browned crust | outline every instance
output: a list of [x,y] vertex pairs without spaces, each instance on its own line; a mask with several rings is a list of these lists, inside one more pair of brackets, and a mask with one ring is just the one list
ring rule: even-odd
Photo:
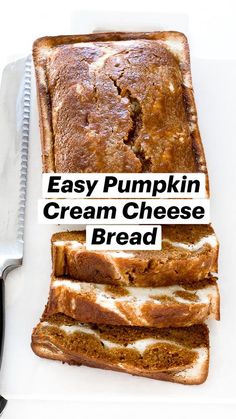
[[[218,269],[218,260],[219,244],[215,247],[208,246],[202,250],[194,252],[182,252],[177,254],[173,248],[167,252],[163,250],[161,251],[149,251],[135,252],[135,258],[119,258],[113,259],[106,256],[106,252],[93,252],[89,251],[71,252],[69,256],[63,247],[58,251],[54,245],[54,241],[68,241],[73,240],[84,243],[86,239],[85,232],[62,232],[52,235],[52,255],[53,271],[54,275],[59,276],[69,275],[73,279],[79,280],[83,282],[88,282],[108,284],[147,287],[152,287],[165,286],[177,284],[190,284],[196,281],[200,281],[210,276],[212,272],[217,273]],[[175,229],[173,241],[178,241],[178,233],[181,229],[182,233],[191,230],[191,226],[163,226],[163,238],[169,238]],[[196,226],[193,234],[199,235],[199,228],[205,230],[199,237],[209,234],[215,234],[211,226]]]
[[[50,293],[47,305],[41,320],[58,313],[62,313],[74,319],[82,322],[91,323],[117,325],[145,326],[161,328],[170,327],[184,327],[202,323],[210,317],[219,320],[220,314],[220,303],[218,286],[215,280],[216,296],[212,298],[209,304],[203,303],[179,303],[175,300],[163,301],[158,305],[152,300],[148,298],[142,306],[141,311],[137,316],[133,302],[116,302],[116,309],[108,308],[104,307],[97,302],[94,294],[90,293],[81,293],[62,286],[53,288],[53,281],[58,278],[52,277]],[[63,280],[67,278],[59,278]],[[211,285],[214,283],[209,281]]]
[[[41,74],[40,71],[44,70],[44,76],[46,80],[45,64],[40,56],[40,49],[44,47],[55,47],[62,44],[69,44],[83,42],[94,42],[98,41],[102,42],[111,41],[142,39],[153,40],[164,40],[172,39],[181,41],[183,45],[183,59],[178,61],[183,77],[187,75],[189,87],[184,86],[184,95],[189,125],[194,115],[195,121],[195,128],[191,135],[196,156],[196,160],[199,172],[204,172],[207,176],[207,189],[209,194],[209,184],[205,157],[202,143],[197,122],[197,112],[193,94],[191,74],[189,48],[187,39],[183,33],[171,31],[164,32],[114,32],[79,35],[73,35],[37,38],[33,45],[33,57],[35,65],[38,103],[40,118],[40,127],[42,147],[43,172],[52,172],[55,170],[54,165],[53,140],[53,136],[51,120],[51,114],[50,97],[49,93],[40,81]],[[49,136],[45,133],[50,130]]]
[[62,347],[56,346],[50,342],[50,337],[39,338],[33,334],[31,346],[35,354],[43,358],[65,362],[71,365],[84,365],[89,367],[128,373],[135,376],[142,376],[148,378],[182,384],[195,385],[202,384],[207,379],[209,366],[209,350],[207,360],[202,365],[201,369],[198,375],[194,377],[183,376],[179,376],[175,373],[171,372],[152,372],[135,369],[126,367],[122,368],[118,365],[111,364],[102,360],[92,359],[84,355],[65,351]]

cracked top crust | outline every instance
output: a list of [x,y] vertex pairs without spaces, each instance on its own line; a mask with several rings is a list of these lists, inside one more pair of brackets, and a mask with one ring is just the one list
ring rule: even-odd
[[197,124],[197,118],[192,89],[187,41],[183,34],[171,32],[156,32],[140,34],[104,34],[43,38],[36,41],[33,50],[38,90],[44,171],[49,172],[202,172],[206,172],[205,159]]

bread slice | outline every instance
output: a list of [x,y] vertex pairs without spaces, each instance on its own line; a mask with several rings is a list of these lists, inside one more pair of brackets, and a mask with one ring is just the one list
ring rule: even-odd
[[55,315],[38,324],[32,335],[32,348],[36,355],[45,358],[58,360],[73,365],[85,365],[93,367],[118,371],[151,378],[185,384],[200,384],[206,380],[208,372],[209,354],[209,342],[208,329],[206,325],[197,325],[186,328],[175,328],[157,329],[153,328],[121,326],[99,326],[95,324],[83,324],[63,315]]
[[208,328],[204,325],[198,325],[187,328],[172,328],[162,329],[121,326],[103,326],[83,324],[63,315],[55,315],[40,323],[34,330],[32,336],[32,348],[36,355],[45,358],[58,360],[73,365],[86,365],[92,367],[114,370],[156,379],[186,384],[200,384],[207,379],[209,358],[209,347]]
[[184,327],[203,322],[209,318],[214,318],[219,320],[219,292],[215,279],[208,279],[186,287],[177,285],[164,287],[149,288],[108,286],[99,284],[83,283],[65,278],[57,278],[52,276],[49,299],[43,317],[46,318],[57,313],[62,313],[82,322],[117,325],[144,326],[153,326],[159,328],[167,327],[171,326],[176,327]]
[[45,172],[201,172],[207,174],[206,163],[198,126],[192,85],[188,41],[183,33],[168,31],[164,32],[99,33],[87,35],[77,35],[46,37],[36,40],[33,47],[33,56],[36,72],[37,92],[39,107],[42,148],[43,168]]
[[68,276],[73,279],[85,282],[113,285],[147,287],[154,287],[178,284],[189,284],[206,278],[217,272],[218,242],[211,225],[171,225],[162,227],[162,251],[124,251],[120,252],[112,251],[86,251],[86,237],[85,232],[65,232],[57,233],[52,236],[52,249],[53,271],[54,276]]

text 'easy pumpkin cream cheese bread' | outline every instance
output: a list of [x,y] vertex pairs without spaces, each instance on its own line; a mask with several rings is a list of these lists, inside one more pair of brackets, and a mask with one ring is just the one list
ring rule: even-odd
[[151,33],[113,33],[70,36],[44,37],[34,42],[33,55],[35,65],[41,130],[43,166],[45,172],[203,172],[207,174],[206,164],[197,122],[197,116],[192,87],[188,44],[184,35],[177,32],[153,32]]
[[99,283],[103,284],[127,286],[154,287],[178,284],[189,284],[206,278],[217,272],[218,249],[219,245],[213,229],[210,225],[165,225],[162,229],[162,251],[124,251],[120,252],[112,251],[86,251],[86,232],[65,232],[57,233],[52,236],[53,275],[58,276],[66,276],[84,282]]
[[209,344],[208,329],[206,325],[197,325],[187,328],[174,328],[160,329],[140,327],[97,325],[80,323],[68,317],[59,314],[48,318],[37,325],[32,334],[32,349],[40,357],[58,360],[74,365],[85,365],[93,367],[118,371],[151,378],[185,384],[201,384],[207,378],[209,359]]

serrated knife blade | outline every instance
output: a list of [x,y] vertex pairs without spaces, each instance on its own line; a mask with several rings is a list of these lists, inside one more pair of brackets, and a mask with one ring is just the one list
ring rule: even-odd
[[[2,358],[2,354],[4,335],[4,281],[9,271],[21,265],[23,260],[24,238],[24,226],[26,197],[28,153],[30,122],[31,77],[31,56],[16,63],[9,64],[5,69],[3,73],[0,94],[0,197],[1,201],[0,208],[0,281],[1,285],[0,290],[0,358]],[[6,401],[2,396],[0,399],[0,414],[5,406]]]

